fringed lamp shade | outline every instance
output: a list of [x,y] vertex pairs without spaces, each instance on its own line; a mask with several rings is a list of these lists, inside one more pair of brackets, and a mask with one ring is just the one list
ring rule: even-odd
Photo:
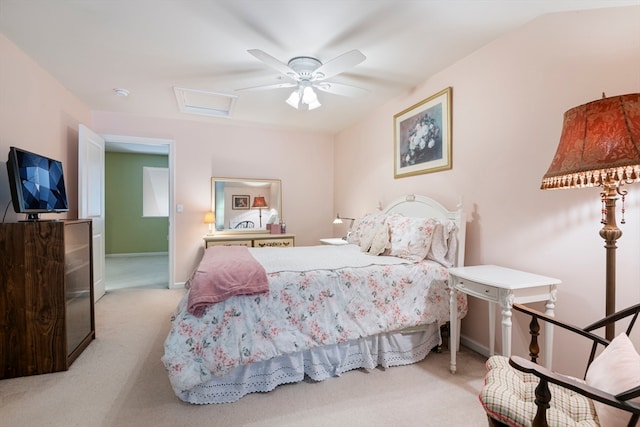
[[640,93],[600,99],[569,110],[565,113],[562,133],[556,153],[549,168],[542,181],[541,189],[569,188],[600,186],[606,181],[612,181],[616,183],[627,183],[640,181]]
[[[606,258],[605,311],[607,316],[615,312],[616,268],[616,242],[623,235],[616,222],[616,203],[618,196],[622,197],[622,223],[624,223],[624,198],[627,192],[621,188],[624,184],[640,181],[640,94],[636,93],[600,99],[571,109],[565,113],[562,133],[556,153],[548,170],[543,178],[541,188],[546,189],[593,187],[601,187],[602,221],[603,226],[598,234],[605,240]],[[612,324],[606,327],[606,339],[613,339],[615,332]]]

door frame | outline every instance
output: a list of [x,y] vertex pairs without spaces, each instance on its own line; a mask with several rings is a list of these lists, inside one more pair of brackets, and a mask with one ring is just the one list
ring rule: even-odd
[[[143,137],[137,137],[121,135],[102,134],[100,135],[105,141],[106,146],[109,142],[123,144],[156,146],[160,145],[167,146],[168,150],[169,194],[169,209],[168,252],[169,272],[168,288],[171,289],[182,287],[176,285],[174,274],[175,268],[175,259],[174,255],[175,239],[175,211],[173,208],[174,204],[175,174],[175,141],[170,139]],[[108,209],[107,205],[104,210]]]

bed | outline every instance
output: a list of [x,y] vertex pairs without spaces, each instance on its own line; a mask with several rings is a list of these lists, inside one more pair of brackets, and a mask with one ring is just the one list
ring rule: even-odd
[[[383,209],[357,220],[345,244],[284,248],[215,247],[207,249],[197,269],[187,283],[187,291],[172,316],[171,330],[165,342],[162,360],[174,391],[179,399],[194,404],[231,403],[250,393],[270,391],[282,384],[299,382],[306,378],[321,381],[354,369],[398,366],[417,362],[442,343],[440,329],[449,319],[448,267],[463,265],[465,226],[462,210],[449,211],[436,201],[424,196],[409,195],[393,202]],[[465,317],[467,308],[466,294],[459,293],[458,318]]]

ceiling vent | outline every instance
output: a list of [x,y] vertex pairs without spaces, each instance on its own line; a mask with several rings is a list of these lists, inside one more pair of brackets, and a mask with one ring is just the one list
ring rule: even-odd
[[194,114],[217,117],[229,117],[233,110],[237,96],[193,89],[174,87],[174,90],[180,111],[184,113]]

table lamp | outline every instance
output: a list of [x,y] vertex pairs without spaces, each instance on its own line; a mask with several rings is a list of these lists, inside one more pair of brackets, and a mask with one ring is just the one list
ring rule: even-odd
[[207,234],[211,235],[214,234],[213,229],[213,224],[215,224],[215,212],[210,211],[205,214],[204,221],[204,223],[208,224],[209,229],[209,233]]

